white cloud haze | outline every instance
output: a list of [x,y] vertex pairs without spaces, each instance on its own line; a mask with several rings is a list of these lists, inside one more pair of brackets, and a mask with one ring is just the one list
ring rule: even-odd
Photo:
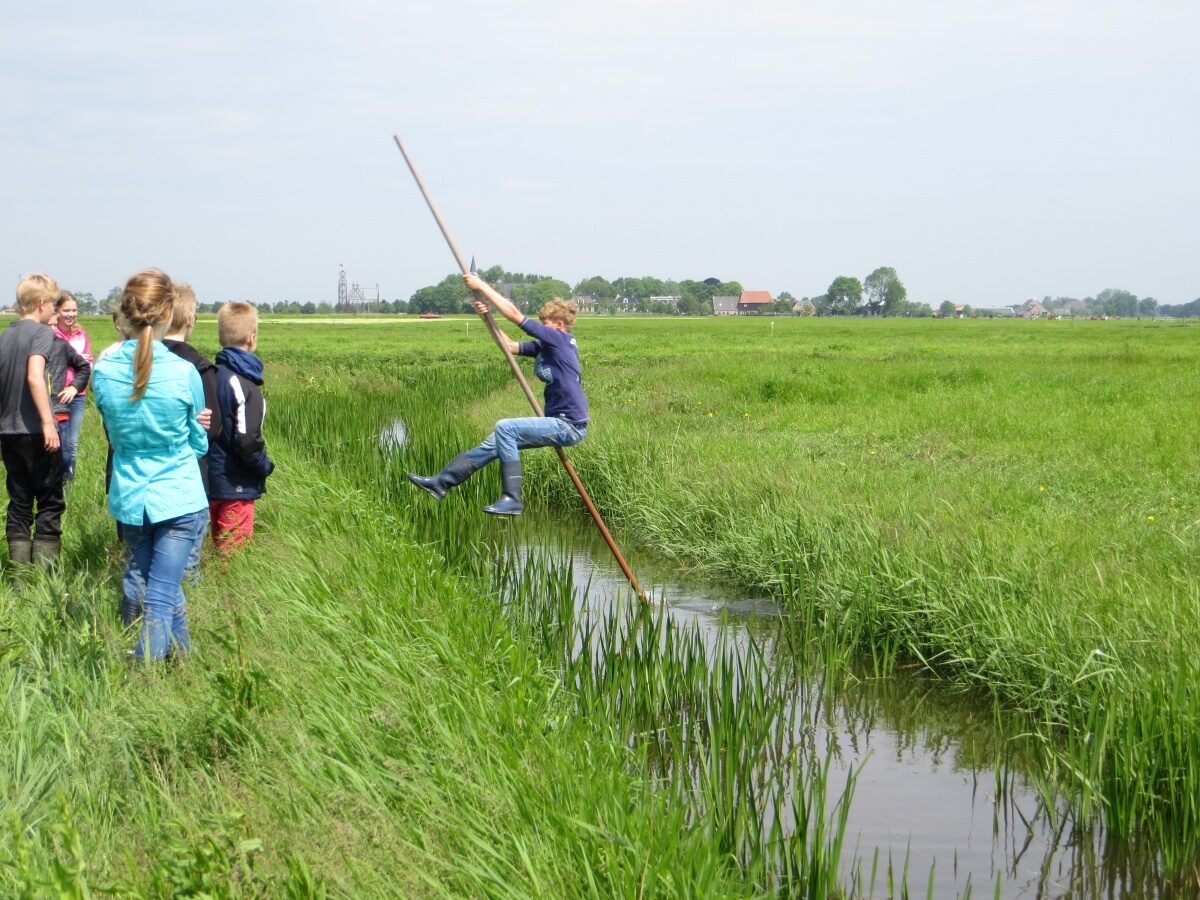
[[101,3],[51,2],[0,11],[0,155],[5,213],[0,252],[12,284],[23,271],[46,270],[67,287],[102,294],[136,268],[154,264],[194,284],[202,300],[333,300],[339,262],[355,280],[402,298],[454,267],[390,137],[400,132],[461,248],[481,262],[577,280],[590,274],[739,279],[749,288],[812,296],[838,276],[894,265],[915,299],[993,305],[1046,294],[1081,296],[1114,286],[1176,304],[1200,296],[1192,262],[1200,188],[1192,157],[1200,138],[1200,89],[1192,48],[1200,13],[1195,2],[785,2],[546,2],[142,3]]

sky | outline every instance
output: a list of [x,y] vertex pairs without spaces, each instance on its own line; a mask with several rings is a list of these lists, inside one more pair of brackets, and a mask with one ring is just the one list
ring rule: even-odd
[[0,268],[14,284],[23,273],[45,270],[67,288],[102,295],[137,269],[154,265],[193,285],[201,301],[335,301],[339,265],[371,295],[403,299],[457,269],[392,139],[400,134],[461,251],[481,264],[577,281],[593,275],[738,280],[748,289],[817,296],[836,278],[894,266],[913,300],[995,306],[1046,295],[1084,297],[1111,286],[1176,304],[1200,297],[1195,257],[1200,243],[1200,68],[1194,55],[1200,8],[1194,0],[789,0],[529,0],[522,2],[391,0],[85,3],[45,1],[0,9]]

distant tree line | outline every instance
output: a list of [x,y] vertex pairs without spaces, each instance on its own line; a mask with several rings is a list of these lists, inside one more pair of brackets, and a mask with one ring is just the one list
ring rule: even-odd
[[[621,277],[610,281],[598,275],[586,278],[573,286],[550,276],[506,271],[500,266],[493,266],[478,273],[490,283],[507,288],[514,302],[526,313],[535,313],[549,298],[575,296],[593,298],[596,313],[634,312],[667,315],[711,315],[713,296],[741,296],[742,283],[713,278],[677,281],[652,277]],[[840,275],[833,280],[824,295],[800,298],[812,304],[817,315],[929,316],[934,313],[931,304],[908,300],[906,289],[893,267],[878,267],[861,281],[856,276]],[[1094,317],[1200,317],[1200,298],[1179,305],[1161,304],[1152,297],[1140,298],[1127,290],[1110,288],[1085,298],[1045,296],[1040,302],[1050,314]],[[471,313],[471,298],[457,272],[432,285],[417,289],[409,299],[383,300],[366,304],[369,312],[382,314]],[[336,312],[331,302],[255,302],[260,312],[299,315],[324,315]],[[73,291],[82,314],[106,314],[119,306],[122,289],[115,285],[102,300],[85,291]],[[785,290],[771,304],[764,304],[760,314],[780,315],[791,314],[798,300]],[[216,313],[221,301],[197,304],[199,313]],[[953,315],[957,307],[949,300],[940,305],[944,315]],[[989,315],[990,310],[963,308],[965,316]],[[677,296],[677,303],[653,299]]]
[[[623,311],[672,315],[707,315],[712,313],[712,296],[742,293],[742,285],[736,281],[726,282],[716,279],[672,281],[651,277],[621,277],[611,281],[598,275],[583,279],[573,286],[562,280],[550,276],[508,271],[497,265],[479,271],[480,277],[508,293],[516,305],[527,313],[534,313],[551,298],[588,297],[599,314]],[[407,311],[417,313],[429,312],[444,313],[470,312],[472,298],[465,289],[460,274],[450,274],[437,284],[420,288],[409,298]],[[675,303],[654,298],[677,297]],[[785,305],[791,310],[791,301]]]
[[[1162,306],[1152,297],[1139,298],[1127,290],[1110,288],[1099,292],[1095,297],[1076,298],[1066,297],[1044,297],[1041,302],[1048,311],[1055,314],[1092,317],[1107,316],[1131,317],[1165,315],[1173,316],[1196,315],[1198,312],[1175,312],[1194,305]],[[1198,299],[1194,304],[1200,304]]]

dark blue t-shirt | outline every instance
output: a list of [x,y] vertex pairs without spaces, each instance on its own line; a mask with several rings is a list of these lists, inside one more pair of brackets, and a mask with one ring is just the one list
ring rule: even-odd
[[562,418],[576,424],[586,423],[588,419],[588,405],[582,389],[581,368],[576,340],[570,333],[557,330],[525,317],[518,326],[536,340],[519,343],[519,356],[535,357],[534,372],[546,385],[544,393],[544,412],[546,416]]

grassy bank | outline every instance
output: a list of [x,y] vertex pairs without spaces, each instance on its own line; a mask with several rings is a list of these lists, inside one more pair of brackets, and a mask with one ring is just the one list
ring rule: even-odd
[[[1196,436],[1189,398],[1197,389],[1193,327],[1154,322],[809,321],[659,322],[585,323],[581,329],[597,425],[576,457],[599,503],[627,533],[712,575],[767,589],[850,645],[873,653],[885,669],[899,658],[925,660],[942,676],[987,691],[1021,712],[1053,778],[1068,786],[1083,816],[1101,808],[1115,831],[1159,843],[1173,866],[1186,867],[1197,855],[1200,754],[1198,674],[1189,639],[1200,623],[1200,564],[1195,550],[1200,498],[1194,475]],[[533,484],[559,506],[576,505],[550,459],[542,459]],[[514,404],[509,398],[480,405],[480,424]]]

